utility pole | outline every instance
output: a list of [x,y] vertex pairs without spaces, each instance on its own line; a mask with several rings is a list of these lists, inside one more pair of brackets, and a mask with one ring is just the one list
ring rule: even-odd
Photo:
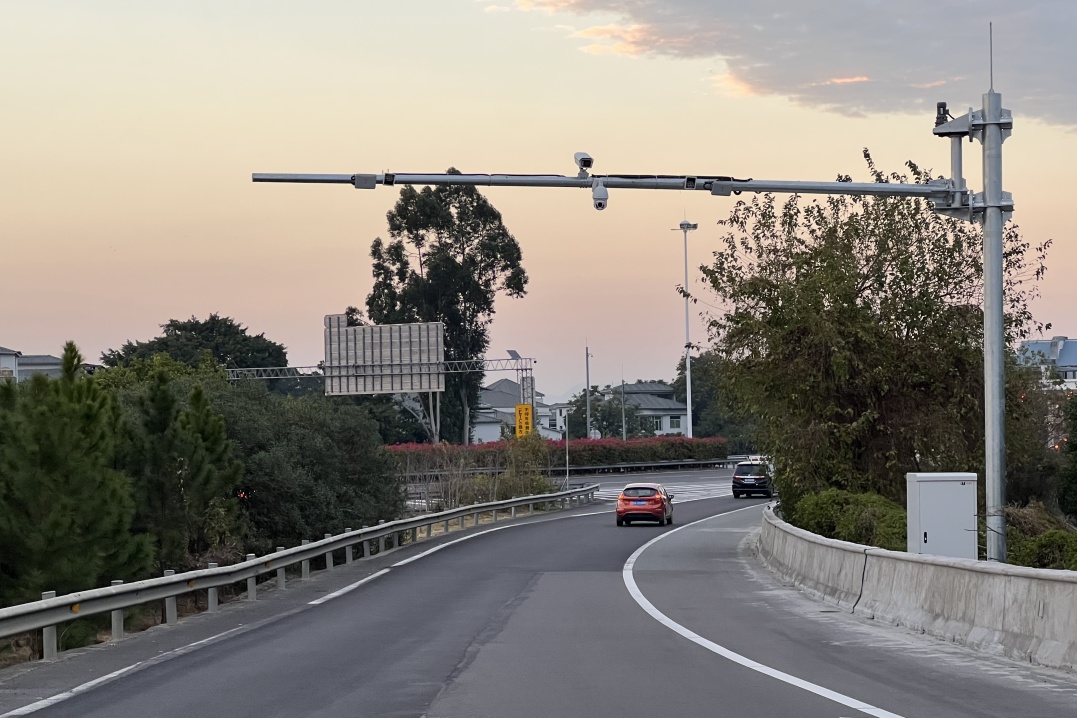
[[679,227],[671,231],[682,231],[684,238],[684,282],[683,289],[685,296],[685,344],[684,349],[687,411],[685,433],[686,438],[693,438],[692,396],[691,373],[690,313],[688,261],[688,247],[687,242],[688,232],[698,229],[698,224],[690,223],[686,220],[680,223]]
[[621,395],[622,403],[621,407],[622,421],[622,440],[627,441],[626,415],[625,406],[625,385],[623,373],[623,364],[622,366],[621,389]]
[[590,388],[589,375],[589,358],[592,356],[589,351],[589,347],[585,345],[585,385],[586,407],[586,415],[585,438],[590,440],[591,436]]

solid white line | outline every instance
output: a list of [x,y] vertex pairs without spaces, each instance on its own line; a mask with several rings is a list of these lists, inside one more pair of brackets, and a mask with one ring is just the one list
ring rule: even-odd
[[30,714],[59,703],[122,675],[142,664],[138,662],[78,686],[72,689],[0,715],[0,718],[5,718]]
[[336,591],[309,602],[308,605],[318,605],[343,595],[389,572],[390,568],[385,568],[363,579]]
[[416,555],[400,561],[392,565],[392,568],[400,567],[441,550],[452,545],[484,535],[492,532],[526,524],[510,524],[492,528],[460,538],[441,544]]
[[755,507],[749,506],[699,520],[659,535],[649,541],[634,552],[625,563],[622,572],[625,585],[633,599],[651,616],[666,627],[702,647],[720,656],[740,665],[876,718],[903,718],[898,715],[754,661],[713,642],[680,625],[658,610],[640,591],[634,579],[633,570],[635,563],[645,550],[657,542],[679,531],[699,523]]

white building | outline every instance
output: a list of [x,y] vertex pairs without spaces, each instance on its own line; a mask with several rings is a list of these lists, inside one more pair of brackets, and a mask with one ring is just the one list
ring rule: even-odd
[[[25,355],[16,350],[0,347],[0,380],[11,377],[20,382],[25,381],[35,374],[44,374],[51,378],[58,378],[62,373],[63,362],[61,358],[50,355]],[[83,364],[88,371],[92,371],[93,365]]]
[[1052,381],[1051,370],[1056,371],[1058,376],[1064,383],[1064,387],[1069,390],[1077,390],[1077,339],[1070,339],[1064,336],[1055,336],[1050,339],[1030,340],[1021,342],[1021,359],[1024,363],[1040,367],[1044,374],[1045,380]]
[[[515,415],[516,405],[521,403],[521,391],[518,383],[509,379],[500,379],[480,389],[479,403],[473,421],[473,436],[475,443],[485,443],[499,440],[504,436],[515,435]],[[534,395],[535,424],[541,436],[554,439],[561,438],[560,432],[550,428],[550,407],[543,402],[544,394],[535,390]]]
[[[663,382],[640,382],[623,385],[625,405],[635,407],[643,428],[653,430],[656,435],[668,435],[683,434],[687,419],[687,404],[674,399],[674,388]],[[620,397],[622,386],[618,385],[603,389],[600,393],[609,398]]]

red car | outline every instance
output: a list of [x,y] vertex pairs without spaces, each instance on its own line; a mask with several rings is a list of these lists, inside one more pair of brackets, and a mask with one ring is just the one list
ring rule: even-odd
[[616,510],[616,526],[630,525],[633,520],[657,521],[660,525],[673,524],[672,494],[668,494],[662,484],[650,483],[633,483],[627,485],[619,495]]

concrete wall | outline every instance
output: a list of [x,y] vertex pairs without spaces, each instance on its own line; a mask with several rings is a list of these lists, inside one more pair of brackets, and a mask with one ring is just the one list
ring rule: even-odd
[[1077,671],[1077,572],[1034,569],[975,561],[896,552],[823,538],[792,526],[777,518],[767,507],[757,549],[764,563],[784,580],[821,599],[837,605],[853,613],[919,631],[985,651],[1053,667]]

